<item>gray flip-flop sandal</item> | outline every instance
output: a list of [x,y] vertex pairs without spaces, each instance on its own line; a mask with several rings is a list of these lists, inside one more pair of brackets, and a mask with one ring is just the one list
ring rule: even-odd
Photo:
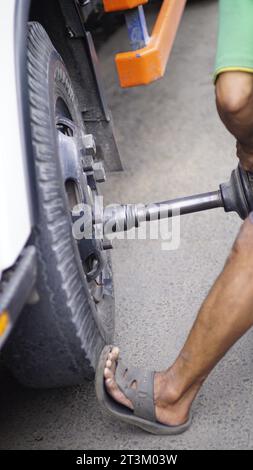
[[129,424],[137,426],[150,433],[161,435],[172,435],[179,434],[187,430],[191,423],[191,414],[187,421],[181,425],[175,426],[164,425],[156,421],[154,399],[154,376],[155,372],[141,370],[134,367],[125,367],[120,357],[118,360],[115,376],[116,381],[118,386],[127,398],[132,402],[134,409],[133,411],[115,401],[107,392],[104,383],[104,371],[109,352],[112,350],[113,346],[105,346],[102,352],[99,361],[96,373],[95,387],[98,400],[106,412],[115,417]]

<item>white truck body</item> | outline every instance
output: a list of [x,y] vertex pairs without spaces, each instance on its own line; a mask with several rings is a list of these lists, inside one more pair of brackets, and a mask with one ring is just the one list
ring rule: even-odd
[[31,216],[29,200],[29,190],[25,159],[23,154],[22,137],[16,81],[15,58],[15,10],[16,0],[1,0],[0,11],[0,52],[1,62],[0,85],[0,101],[1,105],[0,120],[0,138],[1,146],[0,169],[0,279],[2,271],[13,265],[21,252],[31,232]]

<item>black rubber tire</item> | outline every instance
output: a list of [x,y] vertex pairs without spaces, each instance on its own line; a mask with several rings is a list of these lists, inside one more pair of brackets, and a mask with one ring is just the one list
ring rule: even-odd
[[54,104],[58,96],[64,98],[74,120],[81,122],[81,118],[70,79],[63,62],[40,23],[30,23],[28,38],[28,73],[30,110],[38,196],[39,200],[39,222],[34,232],[34,242],[36,246],[38,259],[38,276],[37,289],[40,301],[36,304],[27,306],[21,316],[5,348],[5,358],[14,376],[25,386],[45,388],[50,387],[67,386],[80,383],[86,378],[90,379],[94,377],[94,372],[99,355],[105,344],[112,341],[114,330],[114,299],[110,296],[104,295],[99,312],[91,296],[81,263],[76,243],[72,236],[71,223],[57,147],[54,111]]

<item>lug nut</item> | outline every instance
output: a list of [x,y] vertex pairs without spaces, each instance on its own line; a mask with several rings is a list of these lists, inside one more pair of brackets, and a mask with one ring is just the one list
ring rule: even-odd
[[103,162],[99,161],[100,162],[94,162],[93,167],[95,181],[99,183],[107,181],[106,180],[106,176],[104,167]]
[[86,154],[90,156],[95,157],[96,153],[96,145],[95,140],[93,134],[87,134],[83,136],[84,140],[84,144],[86,152]]
[[103,241],[102,245],[104,250],[108,250],[113,248],[113,246],[110,240],[103,240]]

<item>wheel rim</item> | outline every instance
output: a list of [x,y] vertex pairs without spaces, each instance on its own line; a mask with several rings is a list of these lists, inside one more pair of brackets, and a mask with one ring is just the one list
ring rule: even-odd
[[85,218],[87,221],[87,227],[92,236],[91,240],[85,238],[77,243],[83,271],[87,279],[90,293],[94,301],[98,305],[105,294],[112,293],[112,281],[104,266],[101,240],[95,240],[94,235],[94,226],[92,223],[92,217],[94,202],[94,197],[97,193],[96,185],[92,187],[89,183],[88,179],[82,167],[82,160],[85,154],[84,139],[84,130],[74,122],[68,107],[62,98],[56,99],[55,114],[55,121],[57,133],[57,138],[58,148],[63,177],[69,208],[72,218],[72,223],[75,219],[75,216],[80,217],[80,211],[75,212],[75,208],[84,206],[88,209]]

